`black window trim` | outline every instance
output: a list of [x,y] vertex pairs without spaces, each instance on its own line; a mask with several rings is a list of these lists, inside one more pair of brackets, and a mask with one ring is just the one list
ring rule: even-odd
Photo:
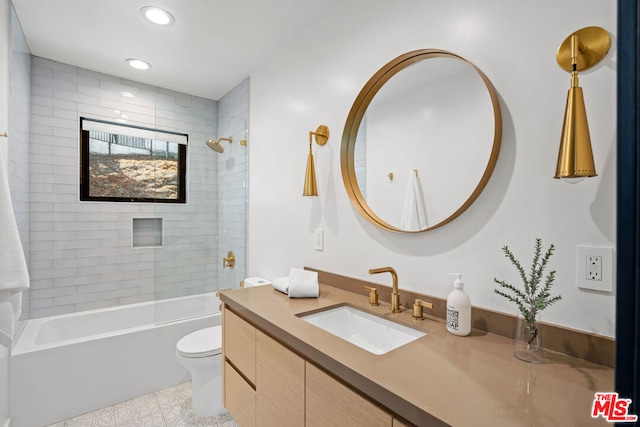
[[[116,202],[139,203],[163,203],[186,204],[186,182],[188,134],[140,126],[107,121],[93,118],[80,117],[80,176],[79,197],[80,201],[95,202]],[[178,144],[178,197],[174,199],[150,198],[112,197],[102,197],[90,196],[89,191],[89,169],[88,165],[89,153],[89,130],[83,130],[83,125],[84,121],[88,121],[112,125],[125,128],[130,128],[175,135],[183,136],[187,139],[187,144]]]

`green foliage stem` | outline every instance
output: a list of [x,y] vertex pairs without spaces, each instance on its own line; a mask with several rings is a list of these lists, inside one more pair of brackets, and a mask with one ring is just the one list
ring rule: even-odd
[[537,335],[536,320],[538,313],[558,301],[562,299],[561,295],[551,296],[550,292],[555,278],[556,271],[552,271],[547,274],[543,287],[540,283],[555,248],[552,243],[542,255],[542,239],[535,238],[535,251],[529,276],[519,260],[515,257],[507,245],[503,246],[502,251],[515,267],[520,275],[524,291],[502,280],[494,278],[494,282],[500,286],[493,291],[497,294],[516,304],[525,321],[530,334],[529,344]]

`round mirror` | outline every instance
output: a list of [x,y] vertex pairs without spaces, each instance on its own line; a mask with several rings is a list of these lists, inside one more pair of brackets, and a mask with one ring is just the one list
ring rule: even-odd
[[493,171],[499,152],[501,137],[501,117],[499,104],[495,90],[488,79],[476,66],[457,55],[442,50],[426,49],[406,53],[388,63],[369,80],[356,99],[347,118],[341,146],[341,168],[345,187],[354,206],[370,222],[385,229],[398,232],[421,232],[439,227],[453,220],[468,208],[479,195]]

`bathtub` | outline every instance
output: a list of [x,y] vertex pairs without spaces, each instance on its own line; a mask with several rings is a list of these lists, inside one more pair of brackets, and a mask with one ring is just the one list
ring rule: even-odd
[[175,345],[181,337],[196,330],[221,324],[220,301],[212,293],[123,306],[30,320],[26,324],[10,355],[10,414],[13,427],[45,426],[130,399],[169,387],[189,380],[189,372],[176,361]]

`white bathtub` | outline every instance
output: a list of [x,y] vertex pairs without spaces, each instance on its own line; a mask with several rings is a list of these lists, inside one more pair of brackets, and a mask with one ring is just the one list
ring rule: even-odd
[[44,426],[187,381],[189,377],[187,370],[176,361],[175,345],[181,337],[196,330],[221,324],[220,301],[212,293],[153,302],[142,303],[38,319],[28,321],[10,356],[10,414],[13,427],[33,427]]

